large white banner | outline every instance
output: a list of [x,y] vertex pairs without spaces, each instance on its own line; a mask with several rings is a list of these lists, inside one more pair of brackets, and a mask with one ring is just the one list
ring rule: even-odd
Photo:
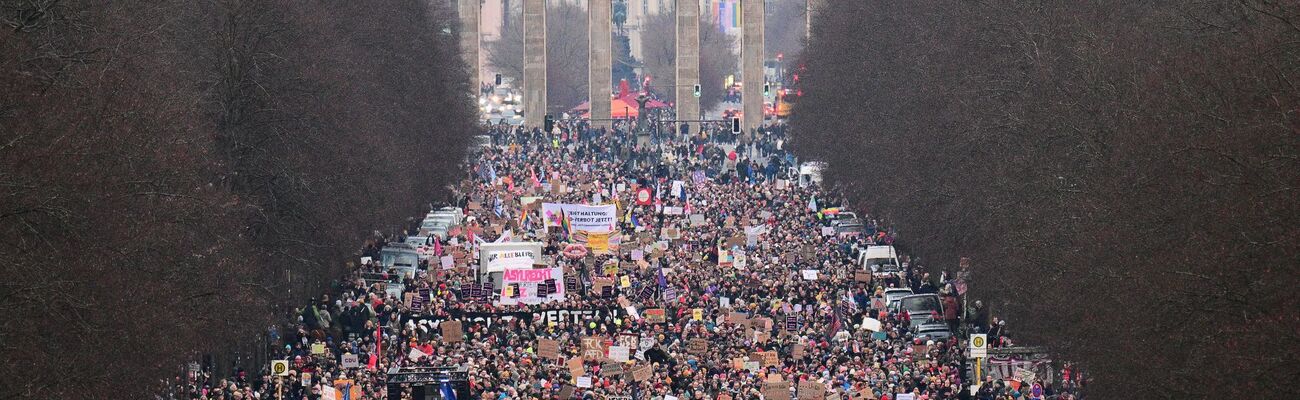
[[546,227],[563,227],[563,222],[567,217],[571,232],[584,231],[603,233],[613,231],[617,224],[617,207],[612,204],[607,205],[591,206],[574,204],[552,203],[542,203],[542,213]]
[[542,244],[537,242],[510,242],[506,243],[485,243],[480,245],[481,273],[501,272],[510,269],[525,269],[542,262]]

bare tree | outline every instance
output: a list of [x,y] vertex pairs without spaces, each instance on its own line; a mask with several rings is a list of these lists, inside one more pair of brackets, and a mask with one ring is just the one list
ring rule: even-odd
[[[560,2],[547,5],[547,64],[548,112],[557,114],[571,109],[587,99],[589,50],[588,41],[588,15],[585,9],[575,4]],[[514,79],[517,87],[522,86],[524,37],[521,9],[507,16],[511,21],[498,39],[485,44],[489,64],[504,75]]]
[[476,127],[472,102],[464,94],[472,91],[443,10],[422,1],[403,1],[380,8],[351,3],[317,4],[218,0],[150,5],[32,1],[0,3],[4,57],[0,59],[0,190],[0,292],[0,356],[0,398],[146,398],[161,382],[202,353],[220,353],[267,326],[279,305],[296,304],[327,286],[324,276],[332,276],[369,230],[398,224],[420,211],[454,172]]
[[858,208],[892,221],[904,231],[905,242],[931,266],[952,266],[961,254],[976,259],[976,291],[1030,343],[1050,345],[1070,359],[1082,361],[1095,379],[1092,395],[1110,398],[1153,397],[1296,397],[1294,363],[1300,360],[1297,337],[1294,260],[1300,245],[1294,231],[1300,206],[1293,198],[1300,175],[1296,117],[1300,95],[1290,77],[1300,71],[1300,31],[1294,28],[1300,8],[1291,3],[1244,1],[1093,3],[898,2],[830,0],[804,55],[803,92],[793,117],[795,148],[805,157],[828,161],[828,177],[852,196]]
[[[652,76],[652,87],[658,87],[657,92],[661,97],[671,101],[675,99],[675,92],[672,88],[676,85],[676,22],[674,14],[664,13],[648,17],[642,28],[642,56],[646,74]],[[716,106],[723,99],[725,76],[738,73],[738,57],[732,50],[734,39],[730,36],[722,33],[716,24],[707,17],[702,17],[700,24],[700,82],[702,89],[700,103],[702,109],[707,110]],[[681,83],[688,86],[693,83]]]

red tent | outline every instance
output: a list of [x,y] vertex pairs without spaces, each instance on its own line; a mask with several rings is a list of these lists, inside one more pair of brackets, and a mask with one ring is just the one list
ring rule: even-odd
[[[612,118],[618,118],[637,117],[639,114],[637,99],[638,95],[632,92],[626,80],[621,80],[619,86],[619,91],[618,95],[611,99],[611,110]],[[580,113],[582,118],[589,118],[590,101],[579,104],[571,110]],[[668,107],[668,104],[657,100],[651,99],[646,102],[645,107],[649,109]]]

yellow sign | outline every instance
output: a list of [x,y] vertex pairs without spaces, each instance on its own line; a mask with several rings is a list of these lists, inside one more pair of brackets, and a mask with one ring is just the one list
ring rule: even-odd
[[698,321],[702,321],[703,317],[703,310],[699,308],[696,308],[692,310],[692,316],[693,320]]
[[325,343],[313,343],[311,346],[311,354],[316,355],[324,354],[326,350]]
[[625,275],[624,274],[621,278],[620,286],[623,288],[627,288],[631,287],[631,284],[629,276]]
[[289,373],[289,366],[287,360],[272,360],[271,365],[271,370],[273,375],[280,376],[287,376]]
[[587,238],[587,244],[593,255],[594,254],[609,254],[610,250],[609,245],[609,233],[588,233]]

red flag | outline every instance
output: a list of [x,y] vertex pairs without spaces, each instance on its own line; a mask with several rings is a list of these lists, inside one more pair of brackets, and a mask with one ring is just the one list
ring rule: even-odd
[[383,342],[382,325],[377,325],[375,334],[376,340],[376,349],[375,353],[370,357],[368,368],[373,369],[377,368],[378,356],[382,355],[382,340]]

